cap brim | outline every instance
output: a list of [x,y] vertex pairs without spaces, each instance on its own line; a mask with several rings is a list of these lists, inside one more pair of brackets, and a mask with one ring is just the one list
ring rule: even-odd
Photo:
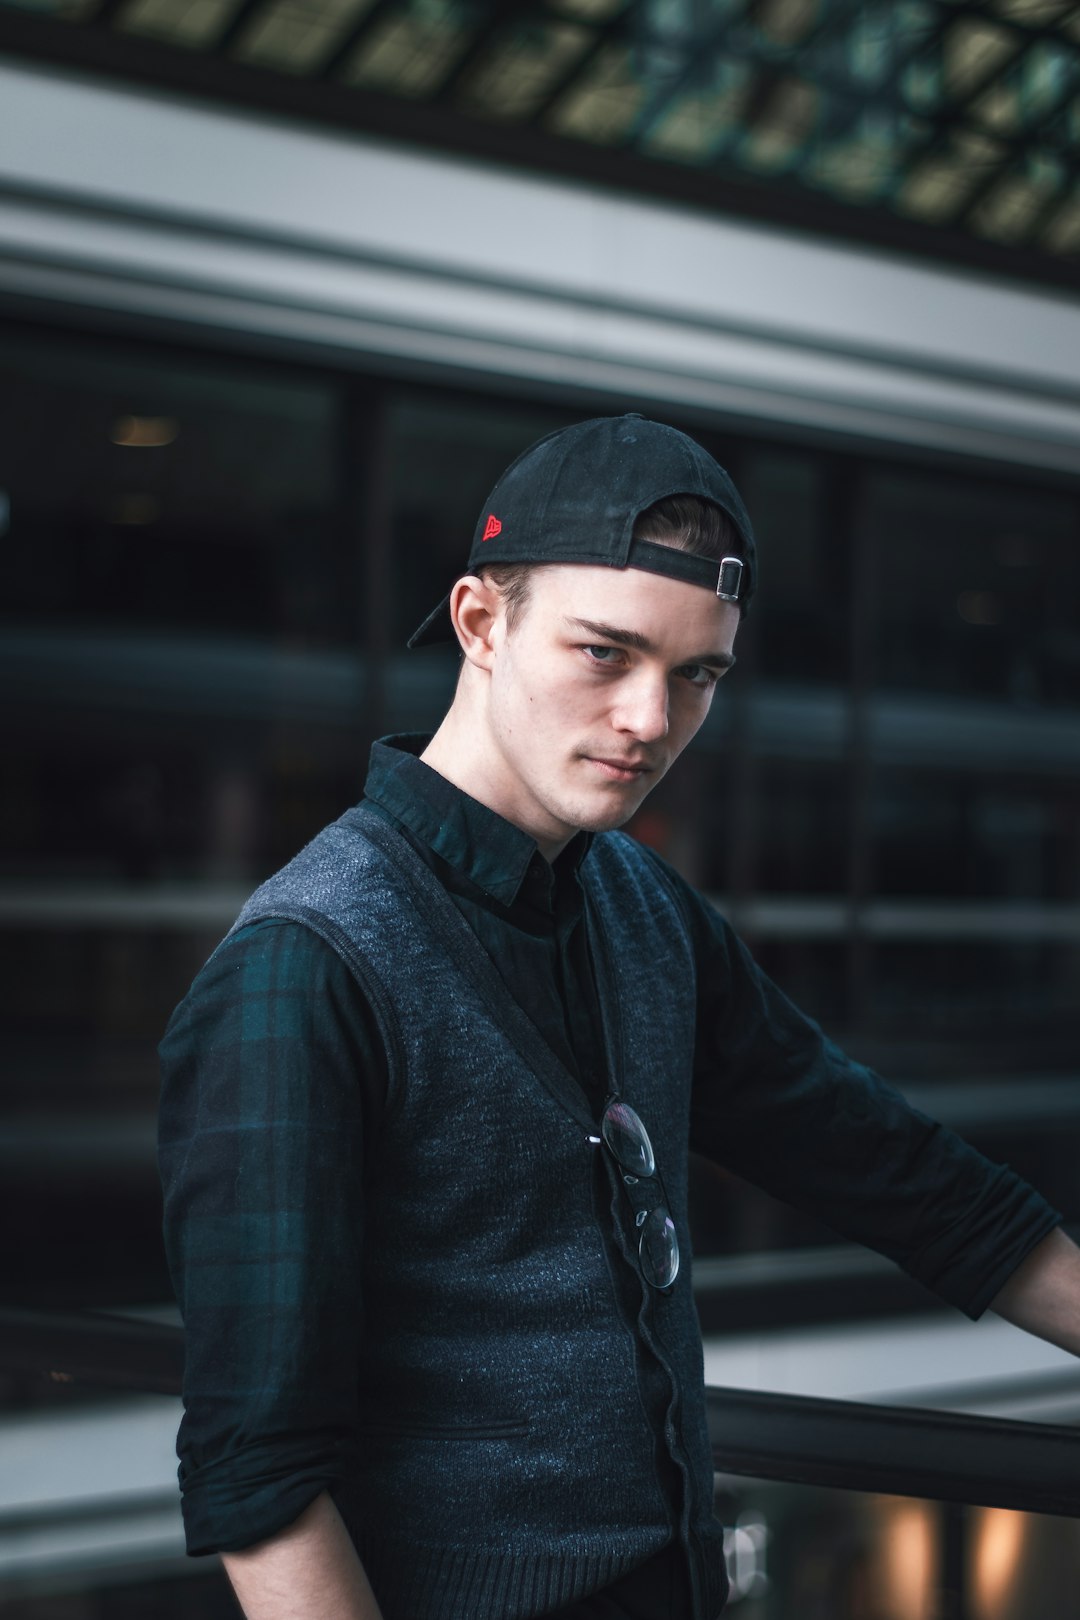
[[423,646],[456,641],[450,614],[450,592],[427,617],[407,641],[407,648],[411,650]]

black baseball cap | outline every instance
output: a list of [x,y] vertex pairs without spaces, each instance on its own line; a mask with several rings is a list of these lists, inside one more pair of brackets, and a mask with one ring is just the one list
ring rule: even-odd
[[[634,567],[701,585],[746,611],[756,583],[756,549],[749,516],[731,479],[710,454],[683,432],[637,414],[587,420],[553,432],[525,449],[502,474],[481,511],[464,573],[477,573],[487,565],[512,562],[594,564],[617,568]],[[673,495],[695,495],[716,504],[731,518],[741,538],[739,553],[719,561],[690,554],[672,546],[632,538],[637,516],[655,503]],[[410,649],[454,638],[447,595],[408,640]]]

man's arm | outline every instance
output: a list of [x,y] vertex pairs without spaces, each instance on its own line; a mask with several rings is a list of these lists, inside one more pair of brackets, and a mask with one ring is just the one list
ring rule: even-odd
[[1059,1228],[1039,1242],[991,1302],[990,1309],[1015,1325],[1076,1355],[1080,1355],[1080,1248]]
[[702,897],[654,856],[684,907],[697,965],[698,1005],[690,1148],[854,1240],[875,1249],[973,1319],[980,1317],[1042,1240],[1059,1224],[1060,1217],[1036,1191],[1004,1165],[994,1164],[954,1133],[912,1107],[899,1091],[840,1050],[759,968],[742,942]]
[[360,1470],[355,1425],[363,1334],[362,1263],[365,1165],[385,1093],[378,1032],[347,966],[325,942],[298,924],[268,921],[237,934],[210,960],[172,1020],[162,1044],[161,1160],[166,1250],[186,1328],[185,1411],[177,1443],[188,1552],[198,1554],[263,1546],[298,1521],[317,1495]]
[[355,1549],[329,1493],[323,1492],[294,1522],[278,1534],[250,1548],[220,1555],[247,1620],[382,1620],[380,1610]]

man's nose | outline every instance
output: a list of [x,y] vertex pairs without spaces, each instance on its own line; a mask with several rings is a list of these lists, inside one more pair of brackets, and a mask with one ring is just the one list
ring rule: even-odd
[[642,742],[656,742],[666,737],[669,729],[669,693],[666,679],[643,675],[638,679],[629,681],[620,692],[613,717],[614,728],[630,733]]

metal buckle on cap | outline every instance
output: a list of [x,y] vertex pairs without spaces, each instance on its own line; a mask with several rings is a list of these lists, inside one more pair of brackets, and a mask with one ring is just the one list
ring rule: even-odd
[[721,559],[715,594],[723,601],[738,602],[742,581],[744,564],[742,559],[735,557],[726,557]]

